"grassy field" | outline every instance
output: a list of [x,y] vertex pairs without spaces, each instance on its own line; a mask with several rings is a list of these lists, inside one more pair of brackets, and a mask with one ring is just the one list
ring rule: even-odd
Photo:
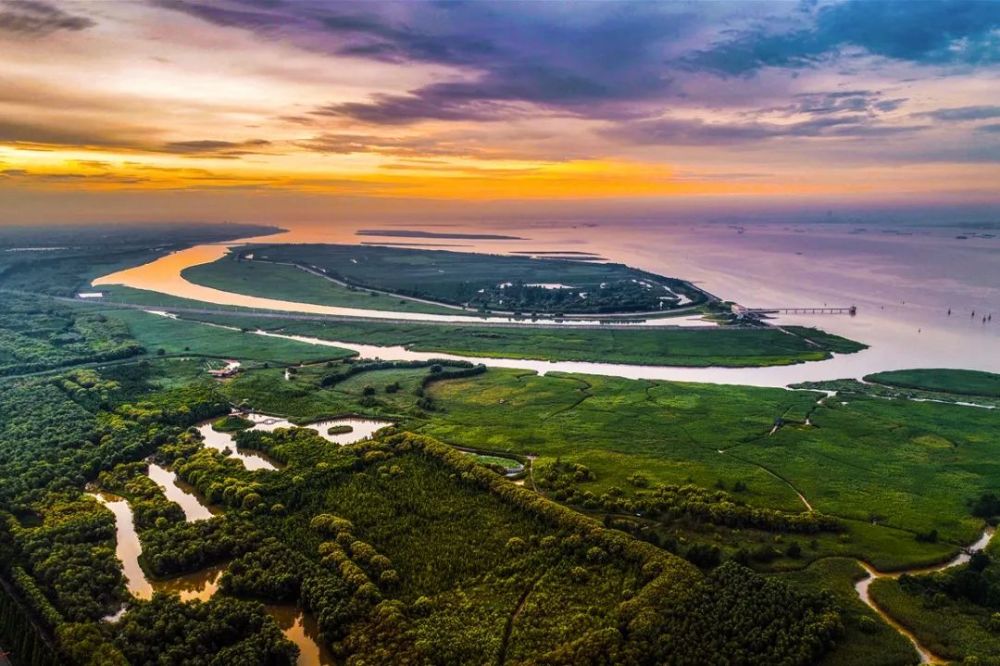
[[[429,372],[428,368],[395,371],[391,370],[365,373],[326,389],[320,388],[319,382],[323,376],[337,370],[337,364],[332,368],[321,365],[302,368],[288,381],[280,369],[260,370],[241,376],[226,384],[224,391],[234,401],[247,401],[255,408],[266,413],[287,416],[295,422],[306,423],[349,414],[359,414],[396,419],[404,418],[409,414],[416,414],[414,391]],[[364,401],[364,386],[376,387],[377,395],[372,401]],[[384,386],[398,382],[402,388],[396,393],[385,393]]]
[[236,261],[228,256],[215,262],[184,269],[182,276],[191,282],[235,293],[322,305],[390,311],[443,314],[462,314],[461,310],[391,296],[353,287],[346,287],[293,266],[255,261]]
[[[649,365],[748,367],[783,365],[828,359],[832,352],[847,353],[864,349],[865,345],[812,328],[798,327],[737,329],[733,328],[703,329],[654,328],[559,329],[552,327],[505,328],[470,325],[414,323],[406,324],[335,320],[320,322],[254,316],[253,310],[232,307],[233,315],[181,315],[186,318],[249,329],[263,329],[330,340],[380,345],[403,345],[416,351],[443,352],[484,357],[499,357],[561,361],[587,361]],[[158,307],[206,307],[206,303],[114,285],[109,288],[109,299]],[[229,310],[228,306],[208,306]]]
[[[539,471],[556,462],[584,465],[593,476],[578,487],[596,498],[619,492],[626,498],[644,494],[629,479],[638,472],[652,485],[661,483],[725,489],[741,502],[791,513],[805,510],[797,490],[819,511],[842,518],[845,533],[819,534],[801,541],[816,543],[797,558],[781,556],[767,563],[768,570],[800,569],[804,562],[831,556],[862,557],[884,570],[940,561],[977,536],[982,522],[969,515],[967,502],[1000,481],[1000,468],[995,462],[1000,444],[991,437],[997,418],[992,411],[943,404],[858,398],[844,405],[836,401],[815,405],[820,394],[800,391],[642,381],[554,374],[540,377],[532,373],[494,369],[480,376],[434,384],[424,391],[432,403],[421,405],[418,393],[428,368],[383,370],[362,373],[329,387],[320,386],[323,377],[339,370],[322,364],[302,368],[290,382],[277,370],[256,370],[225,385],[232,400],[248,400],[258,409],[286,414],[301,422],[350,413],[382,417],[459,447],[537,457],[532,466]],[[742,547],[769,545],[784,550],[767,532],[686,526],[678,533],[685,538],[714,545],[730,555]],[[941,535],[938,543],[919,542],[914,535],[935,530]],[[779,417],[785,424],[770,434]],[[803,425],[807,413],[814,426]]]
[[919,637],[920,641],[937,655],[965,663],[990,665],[1000,664],[1000,540],[994,537],[982,553],[971,562],[934,573],[892,580],[884,579],[874,582],[870,589],[873,600],[893,617]]
[[[913,534],[937,529],[943,541],[969,543],[978,535],[982,523],[968,514],[968,501],[1000,482],[999,443],[992,435],[998,419],[992,411],[943,404],[861,399],[843,405],[833,400],[813,409],[817,394],[793,391],[561,376],[539,376],[492,370],[483,378],[460,380],[433,387],[431,394],[444,405],[445,415],[426,425],[425,431],[453,444],[486,446],[493,450],[558,458],[584,464],[595,472],[596,480],[588,483],[597,495],[611,486],[628,488],[627,477],[638,471],[659,482],[696,484],[709,487],[719,481],[728,489],[741,480],[749,489],[742,496],[751,503],[787,510],[802,509],[793,486],[819,511],[849,519],[854,541],[839,549],[840,554],[864,555],[882,568],[938,559],[954,546],[917,543]],[[776,419],[811,410],[811,426],[791,422],[768,435]],[[875,520],[879,529],[861,529]]]
[[106,316],[125,323],[131,335],[151,354],[158,354],[162,348],[164,354],[177,355],[188,354],[211,357],[231,358],[236,360],[293,364],[338,359],[354,355],[351,351],[333,347],[319,346],[279,339],[268,340],[258,335],[156,315],[136,310],[113,309],[104,311]]
[[494,310],[555,313],[656,311],[680,306],[677,294],[683,294],[696,304],[705,302],[705,295],[683,280],[655,275],[619,264],[586,262],[416,249],[363,246],[302,244],[246,247],[238,256],[253,254],[256,259],[316,266],[333,276],[358,286],[373,288],[455,304],[471,303],[473,307]]
[[[433,381],[458,365],[366,365],[345,351],[130,310],[46,301],[29,312],[6,308],[0,318],[0,361],[24,363],[47,355],[75,368],[58,375],[4,379],[0,399],[0,561],[16,565],[25,598],[50,629],[80,623],[58,639],[83,654],[115,644],[138,663],[170,643],[182,655],[191,629],[226,629],[223,642],[281,640],[254,600],[303,604],[341,657],[359,654],[373,663],[434,659],[462,663],[671,663],[713,663],[750,649],[766,663],[907,666],[916,660],[911,646],[858,600],[852,585],[863,573],[853,557],[887,570],[943,560],[980,533],[983,520],[970,515],[972,501],[1000,487],[999,411],[908,399],[997,401],[1000,376],[949,370],[885,372],[866,378],[879,386],[840,381],[831,399],[818,392],[650,381],[493,369],[474,376]],[[690,365],[762,365],[812,360],[857,350],[855,343],[811,329],[701,330],[564,330],[288,321],[254,318],[245,313],[211,319],[249,329],[259,326],[330,339],[478,355]],[[171,602],[137,602],[116,626],[99,622],[125,595],[119,564],[114,556],[110,513],[80,494],[98,475],[154,456],[171,467],[227,517],[188,525],[159,491],[141,507],[145,565],[164,575],[224,564],[228,575],[211,609]],[[874,583],[872,596],[936,651],[954,659],[998,654],[994,601],[974,605],[945,584],[920,591],[905,580]],[[272,455],[280,469],[254,472],[202,445],[189,426],[225,415],[234,401],[302,423],[353,413],[397,423],[392,439],[339,448],[302,431],[241,433],[241,445]],[[249,279],[291,293],[300,271],[258,264],[232,273],[263,270]],[[244,372],[222,383],[205,377],[207,359],[239,358]],[[526,465],[523,489],[487,470],[482,464],[513,465],[515,457]],[[996,543],[982,580],[1000,583]],[[130,299],[183,301],[132,290],[115,290]],[[694,498],[688,503],[655,503],[667,493]],[[126,357],[100,355],[123,346],[142,347]],[[343,298],[396,300],[341,289]],[[314,298],[328,286],[316,278]],[[467,456],[435,441],[471,450]],[[787,593],[784,582],[809,596]]]
[[[980,658],[988,658],[1000,655],[1000,638],[995,629],[990,628],[991,617],[994,611],[946,598],[934,601],[906,593],[898,580],[881,579],[871,584],[870,592],[874,601],[894,618],[913,632],[927,648],[939,656],[957,661],[973,655]],[[978,663],[993,664],[999,663],[994,660]]]
[[[249,315],[184,315],[202,320],[249,328],[260,328],[290,334],[375,345],[403,345],[415,351],[442,352],[478,357],[493,357],[561,361],[587,361],[649,365],[752,367],[790,364],[828,359],[831,352],[797,335],[774,328],[741,329],[727,328],[711,329],[647,328],[567,329],[552,327],[501,328],[469,325],[403,324],[360,322],[316,322],[260,318]],[[838,348],[862,349],[863,345],[837,337]]]
[[[517,497],[562,500],[584,514],[690,560],[706,571],[732,559],[806,591],[830,590],[846,632],[820,664],[911,665],[914,657],[906,642],[872,617],[850,588],[861,571],[848,558],[864,558],[883,570],[942,560],[976,535],[982,523],[969,515],[969,501],[1000,484],[1000,444],[995,410],[854,394],[825,399],[817,392],[620,379],[493,369],[479,375],[430,383],[429,378],[454,369],[399,365],[355,372],[362,364],[336,348],[313,346],[134,311],[75,305],[69,309],[101,314],[120,323],[154,360],[135,382],[124,366],[82,373],[38,387],[95,410],[155,386],[163,405],[188,404],[196,394],[216,418],[234,401],[302,423],[347,414],[382,417],[405,429],[482,453],[462,460],[492,462],[506,452],[531,464]],[[509,502],[513,486],[505,479],[492,496],[469,484],[477,467],[457,470],[404,444],[397,450],[377,443],[340,449],[303,434],[276,435],[259,445],[283,464],[279,472],[250,472],[187,439],[182,420],[163,439],[185,478],[226,508],[227,524],[241,536],[211,536],[179,523],[148,546],[178,567],[201,552],[214,553],[212,563],[239,556],[242,595],[267,598],[298,573],[300,586],[330,585],[329,552],[357,561],[334,572],[349,578],[350,601],[322,600],[318,591],[302,591],[343,651],[451,654],[457,661],[512,661],[550,650],[581,634],[593,638],[622,623],[621,609],[649,583],[645,572],[610,548],[548,548],[567,532]],[[673,511],[649,512],[631,510],[665,487],[688,487],[717,511],[741,507],[785,517],[804,513],[803,496],[821,514],[838,518],[837,528],[798,531],[698,518]],[[100,439],[102,446],[140,458],[152,451],[145,420],[161,418],[156,402],[144,402],[100,416],[119,437],[131,432],[128,447]],[[941,624],[920,629],[965,651],[993,649],[982,629],[989,616],[946,604]],[[715,589],[699,602],[655,589],[655,597],[685,610],[683,614],[718,619],[733,603]],[[310,518],[325,511],[352,521],[351,533],[326,547],[323,563],[316,554],[322,537],[309,528]],[[249,360],[246,371],[226,382],[205,381],[202,356]],[[932,621],[921,599],[887,590],[884,602],[916,625]],[[251,526],[287,545],[276,561],[296,562],[294,572],[252,563],[266,550]],[[583,504],[544,480],[558,470],[569,470]],[[380,601],[379,611],[342,622],[332,611]],[[73,458],[60,456],[61,489],[74,484]],[[701,588],[701,573],[683,564],[685,585]],[[44,485],[47,471],[33,470],[30,482]],[[719,588],[746,599],[737,582]],[[280,365],[307,362],[288,377]],[[936,544],[915,537],[936,530]],[[20,456],[19,463],[31,470],[33,456]],[[101,452],[90,465],[97,470],[106,454]],[[104,567],[114,560],[94,551]],[[71,441],[93,441],[75,432]]]
[[951,394],[1000,398],[1000,375],[986,372],[966,370],[934,369],[914,369],[883,372],[872,374],[864,377],[865,381],[887,385],[920,390],[953,393]]

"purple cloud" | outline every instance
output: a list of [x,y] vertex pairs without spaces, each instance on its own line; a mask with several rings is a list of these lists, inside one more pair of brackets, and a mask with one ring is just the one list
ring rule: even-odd
[[82,16],[71,14],[58,7],[39,0],[6,0],[0,7],[0,31],[34,37],[41,37],[61,30],[80,31],[96,25],[92,19]]

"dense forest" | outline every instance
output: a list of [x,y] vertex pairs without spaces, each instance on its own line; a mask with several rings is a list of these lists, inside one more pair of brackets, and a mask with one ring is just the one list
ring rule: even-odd
[[119,320],[110,319],[102,314],[89,314],[70,309],[51,302],[20,295],[0,293],[0,376],[29,373],[74,364],[122,359],[141,353],[142,348],[129,334],[127,326]]
[[[221,383],[177,374],[178,362],[166,359],[97,366],[36,377],[10,379],[0,385],[0,456],[4,597],[4,645],[28,626],[30,639],[17,642],[16,663],[139,664],[143,663],[292,664],[297,652],[262,604],[295,604],[317,619],[322,639],[347,662],[470,663],[713,663],[737,653],[756,663],[809,663],[832,646],[843,630],[838,610],[828,597],[763,579],[733,561],[707,576],[679,557],[518,486],[473,458],[432,439],[402,432],[346,447],[333,446],[308,429],[259,431],[228,419],[241,450],[260,450],[281,466],[277,471],[247,470],[236,460],[203,446],[193,425],[227,415],[231,406]],[[131,595],[117,557],[115,517],[85,492],[99,489],[127,500],[142,547],[140,562],[150,581],[224,564],[219,592],[203,602],[156,591],[148,599]],[[361,382],[360,398],[367,397],[366,373],[411,373],[390,391],[379,385],[376,407],[388,399],[417,401],[433,383],[474,377],[484,369],[468,365],[339,363],[321,367],[316,383],[340,386]],[[146,474],[150,459],[171,469],[221,515],[192,523]],[[125,614],[108,621],[124,603]],[[709,630],[718,640],[702,640]]]

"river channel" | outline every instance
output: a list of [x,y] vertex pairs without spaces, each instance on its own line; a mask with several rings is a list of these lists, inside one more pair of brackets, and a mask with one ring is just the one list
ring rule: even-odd
[[995,534],[995,528],[987,527],[976,542],[966,548],[952,559],[942,564],[893,572],[879,572],[868,563],[859,561],[860,565],[865,569],[868,575],[855,584],[855,588],[862,601],[871,608],[888,624],[909,640],[913,645],[920,657],[920,663],[925,664],[945,663],[949,660],[943,659],[921,644],[916,636],[911,631],[881,609],[870,596],[869,586],[876,580],[882,578],[896,579],[905,574],[912,575],[923,575],[941,571],[967,563],[971,559],[971,555],[985,549]]
[[[215,593],[227,565],[217,565],[192,573],[167,579],[153,580],[148,579],[139,562],[142,549],[134,524],[133,512],[125,499],[101,492],[88,494],[114,513],[116,528],[116,555],[122,564],[128,591],[135,599],[149,600],[155,592],[177,592],[182,601],[209,600]],[[300,653],[296,666],[324,666],[334,663],[332,656],[319,637],[319,632],[315,620],[294,605],[269,604],[264,607],[275,620],[285,636],[299,647]],[[125,612],[124,608],[104,619],[111,622],[117,621]],[[207,507],[202,506],[202,510],[211,515]]]
[[[135,526],[133,512],[127,500],[105,492],[92,492],[88,494],[114,513],[116,528],[116,555],[122,565],[128,591],[136,599],[149,600],[155,592],[177,592],[182,601],[207,600],[215,594],[226,565],[216,565],[188,574],[167,579],[152,580],[147,577],[140,563],[142,548]],[[265,609],[275,620],[287,638],[299,647],[298,666],[324,666],[335,663],[331,654],[320,638],[316,620],[294,605],[282,604],[267,604]],[[193,488],[178,478],[174,471],[150,462],[147,473],[164,491],[166,498],[180,505],[188,522],[210,518],[218,512],[202,503]],[[326,440],[339,445],[354,443],[369,438],[376,432],[393,423],[374,419],[342,418],[318,422],[304,426],[314,429]],[[232,435],[213,430],[210,422],[199,425],[205,446],[221,451],[227,449],[249,469],[278,469],[269,460],[257,454],[237,451]],[[296,426],[283,418],[260,414],[249,414],[245,416],[256,423],[252,429],[269,431]],[[351,432],[332,434],[327,432],[331,426],[351,426]],[[127,611],[125,607],[105,619],[112,622],[116,621]]]

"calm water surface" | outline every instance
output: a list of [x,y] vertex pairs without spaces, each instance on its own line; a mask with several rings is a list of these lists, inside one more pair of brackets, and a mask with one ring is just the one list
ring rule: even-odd
[[122,564],[128,590],[131,595],[139,599],[148,599],[152,597],[153,589],[141,567],[138,560],[141,553],[141,547],[137,533],[135,529],[132,510],[125,499],[106,493],[87,493],[111,511],[115,515],[116,533],[116,556]]
[[154,463],[149,463],[148,476],[162,488],[167,499],[180,505],[188,522],[211,518],[215,513],[208,507],[202,503],[193,488],[178,478],[175,472]]
[[[235,306],[267,310],[390,320],[424,321],[442,323],[461,323],[480,322],[509,324],[519,322],[508,316],[478,316],[470,314],[449,315],[320,305],[233,293],[189,282],[179,273],[186,268],[215,261],[229,253],[225,245],[210,244],[197,246],[176,252],[145,265],[117,272],[94,280],[92,285],[123,285],[219,305]],[[657,326],[692,327],[715,326],[712,322],[705,321],[699,316],[674,316],[633,321],[632,326]],[[595,319],[574,318],[570,320],[536,320],[533,325],[555,326],[588,324],[593,325],[601,323]]]
[[[679,369],[659,378],[710,382],[782,385],[795,381],[855,377],[881,370],[914,367],[954,367],[1000,372],[1000,238],[969,237],[954,228],[883,226],[758,224],[745,226],[743,231],[721,224],[688,224],[623,223],[615,226],[601,222],[581,228],[552,224],[505,225],[505,231],[529,239],[513,241],[440,241],[450,249],[501,253],[518,252],[585,251],[658,273],[685,278],[720,297],[755,307],[796,306],[812,307],[858,305],[859,316],[819,315],[782,316],[778,323],[812,325],[870,344],[871,350],[826,361],[779,369]],[[203,245],[171,255],[155,262],[96,280],[95,284],[121,284],[217,303],[269,307],[245,301],[250,298],[190,284],[179,276],[184,267],[213,261],[226,253],[225,245]],[[359,243],[354,224],[331,230],[301,229],[257,240],[264,242],[310,242]],[[615,372],[621,376],[648,376],[648,370]],[[447,231],[482,231],[473,227],[451,226]],[[318,306],[294,305],[294,310],[311,311]],[[601,371],[589,364],[579,371]],[[981,317],[993,314],[992,321],[983,322]],[[745,381],[752,374],[757,381]]]
[[[298,426],[283,418],[263,414],[252,413],[245,416],[256,423],[251,430],[273,431],[280,428],[290,428],[299,427],[312,429],[317,431],[321,437],[332,443],[343,445],[359,442],[369,438],[381,429],[392,426],[392,422],[373,419],[367,419],[351,417],[325,420]],[[337,434],[331,434],[327,431],[333,426],[351,426],[351,432]]]
[[[162,580],[150,581],[146,576],[139,563],[141,547],[135,527],[131,508],[126,500],[106,493],[87,493],[114,513],[116,525],[116,555],[122,564],[129,593],[137,599],[149,600],[155,592],[176,592],[182,601],[208,600],[215,594],[226,565],[217,565],[189,574]],[[314,619],[293,605],[267,605],[266,610],[274,618],[286,637],[300,648],[298,666],[312,666],[334,664],[333,657],[320,639],[318,627]],[[125,608],[105,619],[112,622],[119,620]]]
[[221,452],[229,451],[230,457],[241,460],[246,469],[253,471],[259,469],[274,470],[278,468],[269,460],[261,454],[248,451],[242,451],[238,449],[231,433],[215,431],[212,427],[212,421],[198,425],[198,431],[203,436],[203,445]]
[[269,614],[274,618],[286,637],[298,646],[301,651],[296,666],[327,666],[335,663],[332,655],[320,638],[318,625],[314,618],[293,605],[277,605],[271,604],[265,606]]

